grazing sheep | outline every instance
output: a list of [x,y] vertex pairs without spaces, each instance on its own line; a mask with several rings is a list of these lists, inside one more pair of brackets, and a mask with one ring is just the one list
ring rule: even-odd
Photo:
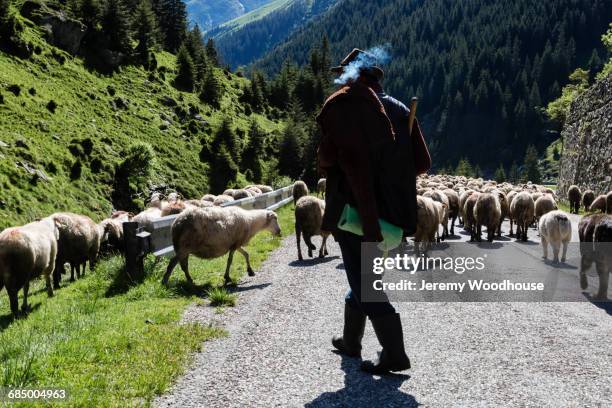
[[571,238],[572,232],[571,222],[568,217],[567,214],[559,210],[552,210],[542,215],[539,221],[539,228],[543,250],[543,258],[547,260],[548,254],[548,245],[550,244],[553,250],[553,262],[559,262],[559,254],[562,243],[563,246],[563,250],[561,258],[561,262],[565,262],[568,244]]
[[132,218],[132,222],[137,222],[146,232],[153,233],[153,221],[154,221],[162,217],[162,211],[160,208],[152,207],[153,208],[148,208],[143,211]]
[[[511,206],[513,200],[516,196],[518,193],[518,191],[512,190],[507,195],[507,202],[510,210]],[[510,223],[510,227],[509,236],[513,236],[514,235],[513,228],[514,222],[514,218],[512,213],[509,209],[508,216]]]
[[110,224],[101,227],[94,223],[92,219],[86,216],[72,213],[55,213],[49,217],[53,219],[59,232],[58,249],[55,270],[53,275],[55,288],[59,288],[59,286],[65,263],[68,262],[71,267],[71,273],[70,282],[74,281],[75,269],[77,278],[85,275],[86,264],[89,260],[90,271],[93,271],[96,263],[100,248],[100,243],[104,240],[110,228]]
[[23,287],[23,295],[22,312],[26,313],[28,309],[27,300],[30,280],[42,274],[45,278],[47,294],[53,297],[53,288],[51,282],[51,276],[54,270],[57,252],[57,241],[59,237],[59,232],[52,218],[46,218],[20,227],[7,228],[0,233],[0,290],[5,285],[9,298],[11,311],[14,317],[18,317],[18,291]]
[[205,207],[209,207],[214,205],[213,202],[206,200],[201,200],[191,199],[193,200],[189,200],[185,201],[186,206],[192,206],[204,208]]
[[326,184],[326,178],[322,178],[318,180],[317,186],[317,190],[318,194],[325,198]]
[[124,252],[123,222],[130,222],[131,214],[123,211],[119,211],[112,214],[111,218],[107,218],[98,224],[98,230],[107,232],[102,235],[100,252],[109,252],[113,250]]
[[262,194],[262,192],[258,187],[254,186],[249,186],[244,189],[250,192],[252,196],[258,196]]
[[535,216],[536,224],[539,225],[539,221],[541,217],[547,213],[558,209],[557,205],[553,197],[549,194],[545,194],[539,198],[535,201]]
[[475,192],[472,190],[466,190],[460,195],[459,206],[459,221],[460,225],[465,226],[465,215],[464,211],[465,203],[470,195]]
[[325,207],[325,202],[318,198],[311,196],[304,196],[297,201],[295,211],[295,225],[298,255],[299,261],[303,260],[301,248],[301,236],[303,235],[304,241],[308,248],[308,256],[311,258],[316,247],[311,241],[312,236],[318,235],[322,235],[322,243],[319,252],[319,257],[322,258],[328,254],[326,244],[329,233],[321,231],[322,220]]
[[234,199],[233,197],[228,195],[223,194],[216,197],[213,203],[216,206],[220,206],[223,204],[234,201]]
[[586,213],[587,210],[588,212],[591,205],[595,199],[595,193],[591,190],[587,190],[583,193],[582,198],[582,204]]
[[161,214],[162,217],[166,217],[165,216],[178,214],[185,210],[187,206],[186,203],[181,200],[175,202],[169,203],[163,207]]
[[448,228],[449,208],[450,207],[449,200],[445,193],[440,190],[427,191],[423,196],[425,197],[429,197],[443,205],[442,207],[444,211],[443,216],[442,214],[441,224],[443,227],[442,239],[443,239],[449,236],[448,232]]
[[224,195],[229,196],[233,198],[236,190],[234,189],[227,189],[221,194]]
[[581,200],[582,198],[582,194],[578,186],[574,185],[571,185],[568,190],[568,199],[570,206],[570,213],[573,213],[578,214]]
[[416,231],[414,236],[415,248],[415,253],[426,253],[430,246],[435,240],[435,236],[439,225],[437,213],[433,200],[430,198],[417,195],[417,222]]
[[257,188],[262,192],[262,194],[268,193],[274,191],[272,187],[267,185],[258,184],[256,185],[253,186]]
[[299,199],[300,198],[309,194],[309,191],[307,186],[303,181],[299,180],[294,183],[292,192],[294,205],[296,204]]
[[459,209],[460,199],[458,194],[453,189],[448,188],[443,190],[443,193],[447,196],[449,203],[449,218],[451,221],[450,231],[450,235],[455,236],[454,230],[455,222],[459,214]]
[[592,203],[590,207],[589,206],[589,211],[592,212],[601,211],[599,212],[605,213],[606,211],[606,195],[599,195]]
[[582,218],[579,224],[579,233],[581,258],[580,277],[581,287],[584,291],[588,288],[588,281],[586,273],[591,267],[593,262],[596,262],[596,267],[599,277],[599,287],[598,292],[595,297],[597,299],[606,299],[607,297],[609,276],[611,271],[612,259],[610,248],[612,244],[612,216],[604,214],[590,214]]
[[500,209],[501,211],[499,223],[497,230],[497,236],[501,238],[502,232],[502,225],[505,218],[509,217],[510,209],[508,199],[505,193],[500,190],[496,191],[500,205]]
[[200,199],[203,201],[214,202],[216,196],[212,194],[206,194]]
[[464,205],[464,211],[463,209],[464,217],[464,229],[471,232],[471,241],[473,241],[475,236],[475,226],[476,222],[474,213],[474,209],[479,196],[481,193],[477,192],[473,192],[467,199]]
[[511,216],[513,217],[516,222],[517,230],[517,240],[527,241],[528,226],[533,222],[535,211],[535,204],[530,194],[523,191],[516,195],[513,200],[510,207]]
[[162,205],[162,197],[161,193],[157,192],[156,192],[151,195],[148,206],[150,208],[159,208],[161,211]]
[[251,193],[250,190],[244,189],[235,189],[233,193],[233,198],[236,200],[238,200],[252,197],[255,195]]
[[166,285],[174,268],[179,262],[189,284],[193,282],[188,270],[188,260],[190,253],[202,259],[211,259],[219,257],[229,253],[224,279],[226,285],[230,280],[229,274],[234,253],[237,249],[245,258],[249,276],[253,276],[254,272],[250,265],[248,253],[243,249],[258,232],[266,230],[277,236],[281,233],[276,214],[268,210],[245,210],[239,207],[231,206],[225,207],[190,208],[180,214],[172,224],[172,234],[174,249],[176,254],[171,260],[162,281]]
[[472,229],[472,237],[475,237],[477,241],[481,242],[482,228],[483,225],[487,227],[487,240],[491,243],[499,226],[501,217],[501,207],[499,201],[498,195],[494,193],[483,193],[478,196],[474,209],[474,218],[476,222],[476,227]]

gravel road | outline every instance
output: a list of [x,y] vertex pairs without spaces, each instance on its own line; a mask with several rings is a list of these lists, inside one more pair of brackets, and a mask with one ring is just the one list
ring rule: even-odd
[[[403,375],[373,377],[360,372],[358,360],[333,353],[329,338],[342,330],[343,294],[347,288],[339,249],[332,239],[329,258],[296,262],[295,236],[288,236],[252,279],[246,277],[238,287],[239,297],[237,306],[218,313],[207,305],[193,305],[185,313],[184,320],[223,326],[229,333],[228,337],[207,342],[186,372],[166,394],[155,401],[155,405],[163,407],[398,407],[452,407],[456,406],[503,407],[607,407],[612,406],[612,308],[586,302],[577,303],[395,303],[402,316],[406,348],[414,367]],[[364,340],[364,358],[374,358],[378,345],[369,322]],[[530,239],[537,241],[536,231],[530,230]],[[575,230],[577,218],[573,217]]]

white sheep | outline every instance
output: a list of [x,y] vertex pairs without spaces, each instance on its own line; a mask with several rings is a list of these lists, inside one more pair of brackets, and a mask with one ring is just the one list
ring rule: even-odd
[[565,263],[568,244],[571,238],[572,232],[572,226],[567,214],[559,210],[554,210],[543,215],[540,219],[539,224],[539,228],[543,250],[543,258],[548,258],[548,244],[550,244],[553,250],[553,262],[559,262],[559,253],[562,243],[563,247],[561,261]]
[[317,197],[309,196],[304,196],[297,201],[295,209],[295,225],[298,255],[298,260],[303,260],[301,248],[301,239],[302,235],[308,249],[309,258],[313,256],[313,252],[316,248],[311,241],[312,236],[318,235],[322,235],[322,243],[319,252],[319,257],[322,258],[327,254],[326,242],[329,236],[329,232],[325,232],[321,231],[322,221],[325,208],[325,202]]
[[58,249],[56,265],[54,275],[54,287],[58,287],[64,267],[64,263],[70,263],[71,269],[71,276],[70,281],[74,281],[74,275],[75,269],[77,277],[81,277],[81,269],[84,276],[87,261],[89,261],[90,270],[93,271],[98,255],[101,243],[110,228],[109,224],[102,226],[97,225],[92,219],[86,216],[72,213],[56,213],[50,216],[54,221],[59,231]]
[[59,231],[52,218],[46,218],[39,221],[18,227],[8,228],[0,233],[0,288],[6,286],[10,302],[11,311],[14,317],[18,317],[18,291],[23,287],[23,295],[22,312],[26,313],[28,309],[27,300],[30,280],[42,274],[45,278],[47,294],[53,297],[53,288],[51,282],[51,277],[54,271],[57,253],[57,241],[59,237]]
[[296,204],[299,199],[300,198],[309,194],[309,190],[307,186],[303,181],[299,180],[294,183],[292,191],[294,205]]
[[224,278],[225,284],[230,282],[229,274],[234,252],[238,250],[246,259],[248,276],[253,276],[254,272],[250,264],[248,253],[243,249],[258,232],[267,230],[277,237],[281,232],[276,213],[266,210],[245,210],[239,207],[231,206],[227,207],[190,208],[179,214],[172,225],[172,236],[174,248],[176,254],[171,260],[162,281],[163,284],[167,284],[170,276],[175,267],[179,262],[188,282],[194,283],[188,271],[188,260],[190,253],[202,259],[211,259],[219,257],[229,252],[228,260]]
[[158,219],[162,217],[162,209],[155,207],[150,207],[141,212],[132,218],[132,222],[137,222],[140,227],[144,228],[145,231],[152,233],[153,231],[153,222]]
[[325,198],[326,184],[326,178],[322,178],[318,180],[317,186],[317,190],[318,194]]

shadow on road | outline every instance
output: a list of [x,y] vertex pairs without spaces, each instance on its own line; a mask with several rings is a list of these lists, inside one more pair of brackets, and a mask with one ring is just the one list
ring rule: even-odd
[[257,284],[249,285],[241,285],[233,287],[229,287],[229,291],[233,293],[238,293],[253,290],[260,290],[265,288],[271,285],[272,284],[268,282],[266,283]]
[[605,311],[608,315],[612,316],[612,300],[602,300],[594,299],[592,295],[591,294],[587,292],[582,292],[586,299],[587,299],[595,306]]
[[339,256],[327,256],[323,258],[316,257],[308,259],[301,260],[295,260],[290,262],[289,265],[295,267],[312,266],[316,265],[330,262],[334,260],[339,259]]
[[345,374],[344,388],[333,392],[325,392],[309,403],[304,406],[310,408],[323,408],[340,406],[347,407],[393,407],[412,408],[420,405],[413,396],[404,392],[399,389],[403,382],[409,379],[409,375],[394,374],[378,378],[362,372],[359,368],[360,360],[342,356],[341,367]]

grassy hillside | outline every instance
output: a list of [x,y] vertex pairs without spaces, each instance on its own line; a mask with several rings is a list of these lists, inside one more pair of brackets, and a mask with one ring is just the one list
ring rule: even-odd
[[[140,68],[129,66],[108,77],[88,70],[81,61],[46,43],[41,37],[40,29],[28,23],[23,37],[34,45],[37,52],[29,60],[22,60],[0,52],[0,189],[0,228],[28,221],[59,210],[67,210],[84,213],[98,219],[112,210],[110,200],[115,166],[128,146],[137,141],[150,142],[156,153],[155,175],[152,184],[167,184],[190,198],[200,196],[207,191],[207,165],[199,161],[202,139],[209,139],[224,117],[229,117],[234,127],[247,131],[249,118],[254,117],[262,128],[268,132],[280,128],[281,123],[272,121],[260,115],[247,116],[238,100],[240,89],[248,81],[231,74],[215,70],[225,91],[220,110],[215,110],[199,102],[196,94],[179,92],[171,85],[175,60],[173,54],[158,53],[158,70],[152,74]],[[176,101],[177,107],[166,106],[163,101],[168,97]],[[196,110],[203,120],[195,118]],[[56,105],[53,113],[51,103]]]
[[293,1],[294,0],[273,0],[273,1],[243,15],[222,24],[218,29],[219,34],[216,35],[217,38],[222,36],[230,32],[241,28],[250,23],[258,20],[266,16]]

